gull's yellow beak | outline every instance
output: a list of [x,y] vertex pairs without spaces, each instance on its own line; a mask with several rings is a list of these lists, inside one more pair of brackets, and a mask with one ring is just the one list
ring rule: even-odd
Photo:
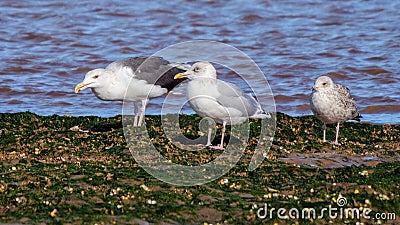
[[179,79],[186,78],[188,75],[185,73],[179,73],[175,75],[174,78],[175,79]]
[[83,90],[86,89],[88,84],[84,84],[83,82],[81,83],[80,83],[76,85],[74,91],[75,89],[75,93],[78,93]]

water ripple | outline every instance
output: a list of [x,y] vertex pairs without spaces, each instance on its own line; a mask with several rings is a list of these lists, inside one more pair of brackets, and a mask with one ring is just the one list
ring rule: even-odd
[[[202,39],[221,41],[238,48],[255,60],[270,82],[276,100],[277,110],[293,115],[309,115],[308,95],[315,78],[322,74],[328,74],[336,81],[349,87],[357,101],[366,121],[377,123],[400,123],[400,95],[398,85],[400,81],[400,46],[399,41],[400,2],[396,1],[314,1],[302,0],[266,1],[256,0],[244,1],[234,0],[229,2],[204,0],[200,1],[185,0],[171,1],[130,1],[126,0],[115,2],[100,0],[95,2],[86,0],[80,1],[73,0],[64,2],[24,0],[24,1],[0,1],[0,8],[2,12],[0,31],[0,112],[15,112],[28,110],[42,115],[59,114],[111,116],[122,113],[120,103],[99,101],[89,90],[76,96],[73,92],[73,87],[82,80],[86,72],[94,68],[104,67],[112,61],[129,56],[150,55],[163,48],[183,41]],[[157,113],[163,98],[152,100],[147,113]],[[231,73],[221,76],[227,81],[238,82]],[[184,111],[192,112],[187,106]]]

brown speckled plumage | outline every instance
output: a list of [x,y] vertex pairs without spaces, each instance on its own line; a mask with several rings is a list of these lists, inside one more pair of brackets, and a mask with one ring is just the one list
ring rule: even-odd
[[348,120],[355,120],[360,121],[361,116],[358,111],[356,104],[350,93],[349,89],[339,84],[335,84],[330,77],[326,76],[319,76],[316,81],[310,96],[310,101],[311,109],[317,118],[324,122],[324,142],[325,138],[326,124],[337,124],[336,133],[336,139],[335,144],[339,144],[337,141],[338,138],[339,124],[344,122]]

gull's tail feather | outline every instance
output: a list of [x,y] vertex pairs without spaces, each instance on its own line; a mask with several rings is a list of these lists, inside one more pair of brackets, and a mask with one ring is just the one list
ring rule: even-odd
[[355,120],[359,122],[361,121],[360,118],[363,118],[361,114],[357,113],[359,114],[352,119]]
[[258,103],[257,109],[255,113],[251,116],[249,117],[252,118],[257,118],[261,119],[266,118],[271,118],[271,117],[270,113],[266,113],[262,108],[260,104]]
[[271,118],[271,115],[270,114],[263,111],[264,112],[253,114],[255,115],[250,116],[250,118],[259,118],[257,119]]

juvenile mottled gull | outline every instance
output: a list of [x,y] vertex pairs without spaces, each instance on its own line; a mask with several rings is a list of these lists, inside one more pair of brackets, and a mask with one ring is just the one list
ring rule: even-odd
[[196,62],[187,72],[176,74],[174,79],[187,78],[189,79],[187,90],[187,96],[190,104],[197,114],[204,118],[209,118],[213,119],[217,122],[223,124],[221,141],[220,146],[215,147],[211,145],[211,134],[212,130],[211,123],[209,123],[208,132],[208,138],[206,146],[218,149],[223,149],[224,135],[226,125],[234,125],[242,123],[248,118],[264,118],[268,117],[254,97],[245,93],[236,86],[232,84],[217,79],[217,74],[213,65],[208,62]]
[[348,120],[355,120],[359,121],[362,117],[359,113],[355,102],[353,98],[351,97],[349,89],[339,84],[335,84],[330,77],[326,76],[321,76],[317,78],[311,92],[310,101],[311,109],[316,117],[323,122],[323,140],[325,143],[326,129],[326,124],[337,124],[336,129],[336,136],[334,144],[336,145],[340,145],[338,142],[339,124],[344,122]]
[[[122,59],[109,64],[105,69],[95,69],[88,72],[82,82],[76,85],[75,90],[75,94],[89,87],[98,99],[108,101],[130,101],[134,103],[134,110],[135,116],[133,126],[141,126],[145,111],[146,105],[149,99],[161,96],[174,88],[182,80],[174,80],[175,73],[183,72],[190,68],[188,65],[179,63],[171,63],[160,57],[151,57],[134,57]],[[141,101],[140,118],[138,112],[138,105]]]

